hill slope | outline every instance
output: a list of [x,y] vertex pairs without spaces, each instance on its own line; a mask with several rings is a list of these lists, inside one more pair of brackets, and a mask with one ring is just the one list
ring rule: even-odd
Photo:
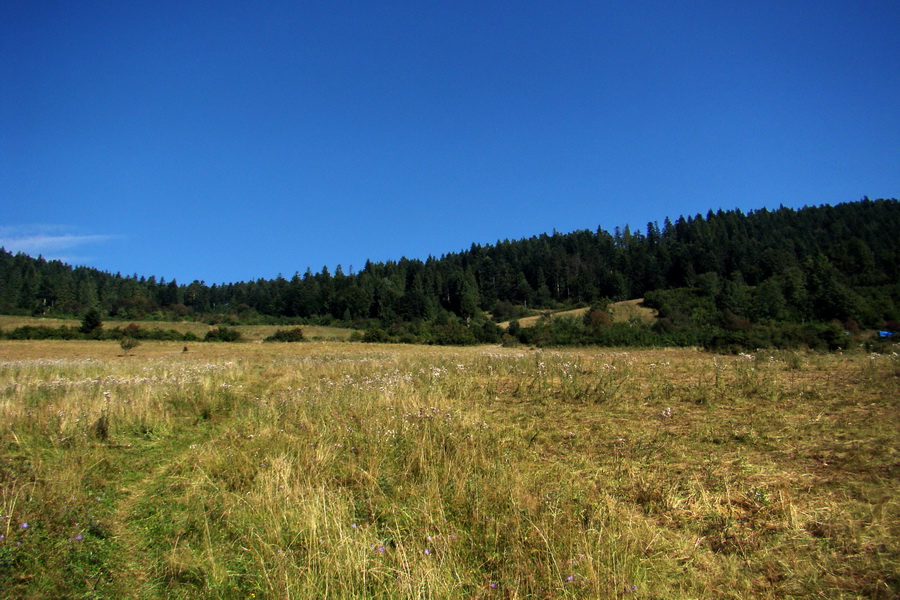
[[481,328],[485,310],[497,314],[516,306],[558,311],[603,300],[620,301],[643,297],[670,324],[746,329],[749,324],[780,322],[801,323],[839,321],[846,327],[885,327],[900,319],[900,203],[896,200],[864,201],[800,209],[716,212],[647,225],[645,232],[617,228],[614,232],[584,230],[498,243],[430,259],[367,264],[359,273],[346,274],[340,269],[274,279],[208,286],[199,280],[186,285],[164,279],[128,277],[0,251],[0,312],[52,316],[78,315],[98,305],[109,318],[123,319],[200,317],[248,324],[302,322],[329,324],[336,321],[364,328],[426,322],[454,326],[455,320]]

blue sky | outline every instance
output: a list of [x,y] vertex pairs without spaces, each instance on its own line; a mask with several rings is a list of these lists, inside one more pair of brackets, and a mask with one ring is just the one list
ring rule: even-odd
[[816,205],[900,195],[900,1],[770,1],[464,2],[195,2],[21,1],[0,1],[0,243],[4,248],[128,274],[222,283],[342,266],[347,271],[373,261],[419,258],[546,232],[645,225],[649,221],[721,209]]

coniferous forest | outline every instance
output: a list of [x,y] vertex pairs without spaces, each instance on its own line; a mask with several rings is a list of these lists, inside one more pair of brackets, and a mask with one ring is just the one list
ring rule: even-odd
[[[113,320],[201,320],[213,324],[285,323],[343,325],[366,331],[365,340],[456,344],[518,341],[538,345],[596,344],[617,345],[698,345],[715,348],[788,347],[800,345],[832,349],[846,346],[846,336],[865,330],[897,330],[900,312],[900,201],[864,199],[858,202],[793,209],[712,212],[648,223],[644,229],[584,230],[478,246],[441,256],[366,264],[357,272],[324,267],[318,272],[220,285],[121,275],[0,250],[0,313],[79,318],[92,309]],[[637,298],[659,312],[654,323],[614,323],[604,315],[610,302]],[[579,307],[592,306],[583,319],[547,319],[525,329],[515,321],[506,332],[495,324],[539,311]]]

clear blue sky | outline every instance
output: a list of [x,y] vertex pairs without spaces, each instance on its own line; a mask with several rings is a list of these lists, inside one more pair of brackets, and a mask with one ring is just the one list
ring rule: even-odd
[[7,249],[128,274],[222,283],[342,266],[359,270],[366,262],[435,256],[487,243],[550,232],[632,225],[718,209],[802,206],[900,195],[900,1],[866,1],[484,1],[197,2],[188,0],[139,2],[0,0],[0,244]]

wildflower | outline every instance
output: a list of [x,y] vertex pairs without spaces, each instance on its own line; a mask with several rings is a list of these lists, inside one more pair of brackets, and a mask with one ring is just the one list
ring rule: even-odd
[[30,525],[26,522],[24,522],[21,524],[21,528],[23,529],[27,529],[29,526]]
[[567,581],[570,582],[574,581],[574,575],[570,575],[567,577]]

